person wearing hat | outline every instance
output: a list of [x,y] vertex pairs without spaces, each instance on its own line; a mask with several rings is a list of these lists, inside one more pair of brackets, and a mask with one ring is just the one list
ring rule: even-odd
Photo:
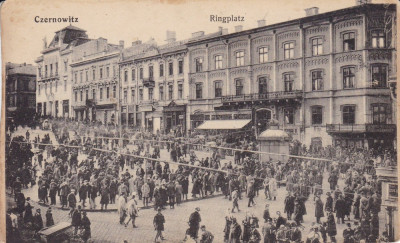
[[327,233],[330,238],[331,238],[331,242],[336,242],[335,235],[336,237],[337,232],[335,220],[334,216],[332,212],[330,212],[328,213],[327,222]]
[[318,194],[316,197],[316,200],[314,204],[315,204],[315,212],[316,222],[319,223],[320,223],[320,218],[323,217],[324,217],[324,212],[323,207],[324,205]]
[[287,220],[284,218],[282,216],[280,212],[281,211],[277,211],[276,213],[278,216],[276,223],[276,227],[279,228],[280,226],[281,225],[286,224]]
[[290,220],[291,220],[292,215],[294,211],[295,201],[295,196],[294,198],[290,192],[289,191],[285,199],[284,204],[285,204],[284,211],[287,215],[287,219]]
[[50,184],[49,187],[50,204],[51,205],[56,205],[56,196],[59,189],[58,184],[54,181],[56,180],[52,179]]
[[260,234],[255,226],[256,225],[251,225],[250,236],[249,241],[247,242],[252,243],[260,243],[261,239],[261,235]]
[[302,242],[302,232],[299,228],[297,224],[294,222],[292,222],[291,227],[291,231],[289,235],[290,235],[290,241],[293,242],[299,243]]
[[239,199],[239,194],[237,189],[235,189],[232,193],[232,213],[233,213],[235,208],[237,208],[238,212],[240,212],[238,201]]
[[327,192],[326,194],[327,196],[325,204],[325,211],[328,212],[332,211],[333,209],[333,199],[330,192]]
[[214,238],[214,235],[210,232],[206,230],[206,226],[204,225],[201,226],[201,231],[202,231],[200,239],[200,243],[212,243]]
[[75,190],[76,189],[72,188],[70,193],[69,194],[67,198],[70,209],[69,216],[72,217],[72,214],[75,209],[77,201],[76,198],[75,194]]
[[82,240],[86,243],[91,237],[91,226],[90,228],[91,223],[87,215],[86,211],[83,211],[82,214],[81,226],[80,227],[83,231],[81,236]]
[[162,215],[161,210],[161,209],[160,206],[157,210],[157,214],[155,216],[153,220],[153,224],[155,229],[157,232],[154,242],[157,242],[157,239],[160,238],[161,240],[165,240],[165,239],[162,234],[162,230],[163,232],[164,230],[165,217]]
[[52,213],[51,207],[48,207],[45,217],[46,217],[46,227],[49,227],[54,225],[54,221]]
[[126,198],[123,193],[121,193],[118,199],[118,204],[117,209],[119,216],[119,220],[120,224],[123,224],[124,221],[126,216]]
[[232,220],[232,222],[230,230],[229,242],[232,243],[240,243],[240,239],[242,232],[241,226],[238,224],[236,218],[233,217]]
[[74,226],[75,230],[74,228],[74,235],[77,235],[78,231],[78,229],[81,225],[81,215],[82,217],[81,210],[81,206],[79,205],[78,204],[78,208],[74,210],[72,214],[72,218],[71,225]]
[[37,209],[35,214],[33,218],[33,227],[35,231],[35,234],[43,228],[43,220],[41,214],[41,210],[39,209]]
[[32,223],[33,221],[33,214],[32,210],[33,208],[30,203],[30,197],[27,197],[26,200],[25,207],[24,222],[25,224]]
[[[198,207],[196,207],[194,212],[190,215],[188,225],[189,223],[189,232],[188,232],[191,238],[196,240],[198,237],[198,232],[200,227],[201,217],[199,213],[200,212],[200,208]],[[185,238],[186,240],[186,236],[185,234]]]
[[277,231],[276,235],[276,239],[278,243],[286,243],[288,239],[286,237],[287,234],[286,233],[287,229],[286,229],[285,225],[280,225],[279,229]]
[[138,211],[137,203],[135,199],[135,195],[134,193],[131,197],[131,198],[126,205],[127,212],[130,218],[129,219],[127,223],[125,223],[125,227],[127,227],[127,226],[132,219],[132,226],[133,228],[137,228],[136,224],[136,217],[138,217]]
[[269,218],[270,219],[271,218],[270,215],[269,208],[269,204],[266,204],[265,207],[265,209],[263,213],[263,218],[265,222],[267,222]]

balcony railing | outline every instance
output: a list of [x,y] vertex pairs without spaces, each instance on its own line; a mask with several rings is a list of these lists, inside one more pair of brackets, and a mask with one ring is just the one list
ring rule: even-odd
[[146,87],[153,87],[155,86],[155,82],[152,77],[148,78],[144,78],[143,81],[143,85]]
[[394,133],[396,129],[396,125],[394,124],[327,124],[326,127],[326,131],[329,133],[340,133],[355,132],[364,133],[362,132],[381,133]]
[[235,102],[252,101],[271,100],[288,99],[292,99],[301,98],[302,96],[302,91],[298,90],[294,91],[287,91],[289,92],[284,91],[272,92],[265,93],[259,94],[261,93],[249,94],[245,94],[237,96],[234,95],[230,96],[224,96],[221,98],[223,103],[224,102]]
[[157,105],[158,103],[158,101],[154,99],[150,99],[152,100],[145,100],[139,101],[139,104],[142,105]]

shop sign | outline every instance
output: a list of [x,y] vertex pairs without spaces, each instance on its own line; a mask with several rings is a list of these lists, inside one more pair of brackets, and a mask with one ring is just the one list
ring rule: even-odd
[[396,184],[388,184],[388,198],[397,198],[398,196],[398,185]]

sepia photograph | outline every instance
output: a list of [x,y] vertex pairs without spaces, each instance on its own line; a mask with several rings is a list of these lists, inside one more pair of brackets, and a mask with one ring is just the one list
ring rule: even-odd
[[145,243],[149,242],[244,243],[386,243],[400,240],[399,227],[397,145],[397,89],[398,1],[392,0],[196,0],[72,0],[7,0],[0,5],[2,74],[0,176],[0,242],[15,243],[87,243]]

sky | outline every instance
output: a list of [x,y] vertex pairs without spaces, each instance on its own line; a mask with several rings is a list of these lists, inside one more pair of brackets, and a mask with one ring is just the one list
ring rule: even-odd
[[[68,0],[37,0],[33,1],[25,0],[8,0],[1,8],[2,45],[3,62],[34,63],[43,47],[43,38],[47,38],[47,43],[51,42],[54,32],[63,28],[70,23],[38,23],[34,22],[36,15],[41,18],[50,17],[67,17],[72,16],[78,19],[78,23],[72,23],[73,25],[86,30],[89,37],[93,39],[101,37],[108,39],[109,43],[118,44],[120,39],[125,41],[125,47],[130,46],[132,41],[139,40],[146,41],[153,37],[160,44],[164,44],[167,30],[176,31],[177,40],[190,38],[192,32],[203,31],[207,33],[217,32],[219,26],[228,29],[229,33],[233,33],[235,25],[242,25],[244,30],[257,27],[257,20],[265,19],[267,25],[305,16],[304,8],[319,7],[319,13],[355,6],[355,0],[337,0],[333,1],[319,0],[249,0],[245,1],[239,0],[201,0],[197,1],[175,0],[143,1],[137,1],[119,0],[115,1],[101,0]],[[241,16],[245,17],[245,22],[239,22],[223,23],[210,21],[210,15],[227,16]],[[373,3],[380,3],[385,0],[372,0]]]

